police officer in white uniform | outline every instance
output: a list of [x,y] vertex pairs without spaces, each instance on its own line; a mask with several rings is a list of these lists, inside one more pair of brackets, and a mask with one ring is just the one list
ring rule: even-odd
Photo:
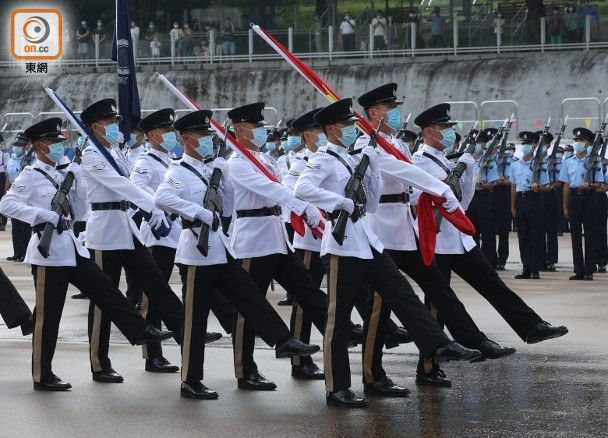
[[307,167],[298,180],[295,190],[296,196],[313,203],[327,212],[334,221],[342,210],[349,214],[343,244],[339,244],[332,235],[332,224],[328,221],[323,236],[321,254],[329,277],[328,290],[329,302],[327,322],[324,339],[324,362],[327,404],[331,406],[352,407],[366,407],[368,402],[350,390],[351,380],[347,346],[350,314],[358,294],[364,288],[378,292],[387,302],[398,318],[404,325],[425,357],[434,357],[439,360],[471,360],[480,357],[479,351],[467,349],[456,343],[450,341],[430,315],[393,262],[363,216],[366,211],[373,212],[377,211],[382,186],[377,153],[372,147],[364,148],[363,155],[369,157],[370,164],[362,182],[365,189],[365,199],[358,199],[357,206],[351,199],[344,196],[346,186],[357,165],[357,158],[348,155],[347,148],[353,145],[356,139],[355,118],[351,112],[352,99],[343,99],[324,108],[314,116],[315,122],[321,126],[328,138],[327,151],[315,153],[309,160]]
[[[53,373],[51,363],[54,355],[60,320],[69,283],[84,291],[90,298],[118,327],[132,344],[143,344],[153,341],[159,342],[172,336],[172,332],[161,332],[147,323],[135,310],[107,276],[89,258],[89,254],[71,230],[72,220],[78,220],[85,211],[87,195],[85,182],[79,164],[71,163],[66,170],[74,175],[74,185],[68,196],[68,205],[60,215],[51,210],[51,203],[65,176],[56,170],[56,164],[65,153],[61,142],[66,139],[61,135],[61,118],[52,118],[40,122],[26,129],[25,134],[36,149],[37,161],[31,166],[26,167],[18,177],[0,203],[0,212],[31,224],[36,232],[31,237],[26,255],[25,262],[32,265],[36,294],[32,363],[34,390],[62,391],[70,389],[71,385],[63,381]],[[48,257],[44,257],[37,248],[41,234],[48,223],[55,227]]]
[[[86,246],[93,254],[95,261],[110,278],[118,286],[122,269],[131,270],[148,297],[157,307],[166,326],[176,334],[176,338],[181,342],[182,303],[168,285],[153,257],[145,247],[139,230],[128,212],[134,204],[149,216],[150,226],[160,234],[168,230],[170,221],[162,211],[154,206],[153,196],[129,180],[124,155],[116,146],[119,132],[117,123],[120,119],[114,99],[104,99],[93,104],[82,112],[81,119],[90,129],[92,134],[104,149],[99,151],[92,143],[83,151],[82,165],[87,184],[88,199],[91,209],[87,222]],[[100,382],[120,383],[124,378],[112,368],[108,354],[110,331],[110,322],[101,310],[91,303],[89,310],[89,336],[91,340],[90,356],[93,379]]]

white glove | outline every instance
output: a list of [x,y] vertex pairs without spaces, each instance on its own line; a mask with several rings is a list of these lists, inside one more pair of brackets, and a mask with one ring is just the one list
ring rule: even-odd
[[86,239],[87,235],[86,230],[85,231],[81,231],[78,236],[77,238],[84,246],[86,243]]
[[378,155],[375,149],[371,146],[366,146],[363,150],[362,152],[369,157],[370,165],[371,170],[375,172],[378,170],[378,166],[377,157]]
[[40,220],[36,223],[45,223],[47,222],[53,224],[55,227],[59,221],[60,217],[58,214],[53,211],[49,210],[40,210],[37,215],[37,219],[39,219]]
[[448,213],[452,213],[457,210],[460,205],[459,202],[451,190],[448,189],[445,193],[441,195],[447,200],[442,204],[445,209],[446,209]]
[[121,132],[119,132],[118,137],[118,141],[117,139],[118,144],[123,144],[124,142],[124,134]]
[[213,214],[210,210],[203,208],[202,209],[198,214],[197,212],[196,218],[201,220],[204,223],[209,226],[212,226],[214,217],[213,218]]
[[152,229],[156,229],[160,227],[163,222],[166,227],[170,227],[165,214],[164,211],[163,211],[156,207],[154,207],[151,213],[151,217],[148,222],[149,224]]
[[343,198],[336,206],[337,209],[346,211],[349,215],[353,213],[354,211],[354,203],[351,199],[344,197]]
[[464,153],[458,160],[457,163],[461,163],[461,162],[466,164],[467,168],[472,168],[475,162],[475,160],[472,155],[468,153]]
[[82,180],[82,170],[80,165],[74,162],[72,162],[66,167],[66,172],[72,172],[74,176],[76,182],[81,182]]
[[320,222],[323,222],[323,218],[321,214],[318,209],[314,205],[310,204],[308,204],[305,210],[306,220],[308,224],[312,227],[316,227]]

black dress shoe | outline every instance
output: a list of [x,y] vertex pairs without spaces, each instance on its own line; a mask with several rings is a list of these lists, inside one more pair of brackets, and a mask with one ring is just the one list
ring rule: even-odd
[[64,382],[56,375],[53,374],[42,382],[34,382],[33,387],[34,390],[45,391],[65,391],[71,389],[72,387],[71,383]]
[[584,280],[587,281],[593,281],[594,279],[593,274],[587,274],[585,275],[584,276]]
[[560,337],[568,333],[567,327],[563,326],[554,327],[549,322],[543,321],[534,326],[526,335],[526,341],[528,344],[532,344],[540,342],[546,340],[554,338]]
[[145,345],[151,343],[159,343],[170,338],[174,336],[174,333],[170,331],[162,331],[151,325],[149,325],[138,337],[135,341],[135,345]]
[[529,273],[522,273],[514,276],[515,279],[529,279],[531,278],[531,274]]
[[349,339],[348,348],[352,348],[355,347],[363,342],[363,329],[361,325],[359,324],[353,324],[351,323],[349,335]]
[[297,379],[306,380],[324,380],[325,376],[324,372],[314,363],[311,363],[303,365],[297,366],[292,366],[291,376]]
[[530,279],[534,279],[536,280],[540,279],[539,273],[538,272],[534,272],[530,274]]
[[286,298],[281,300],[277,302],[277,305],[282,306],[292,306],[293,304],[293,298],[291,297],[286,297]]
[[88,299],[88,297],[85,293],[81,292],[78,293],[71,296],[72,299]]
[[295,355],[302,356],[309,356],[319,351],[320,347],[317,345],[312,345],[306,344],[292,337],[291,336],[288,340],[282,343],[275,346],[275,352],[276,358],[282,358],[291,357]]
[[475,359],[478,359],[481,355],[480,351],[473,349],[469,349],[465,347],[454,341],[450,341],[446,346],[438,348],[435,352],[434,356],[434,360],[438,363],[453,361],[467,360],[471,361]]
[[437,364],[434,364],[433,369],[428,373],[424,373],[424,371],[417,371],[416,378],[416,384],[424,386],[447,387],[453,386],[451,380],[446,377],[445,373],[441,370]]
[[333,406],[351,408],[364,408],[368,406],[367,400],[356,395],[349,389],[332,392],[328,392],[326,395],[326,402],[328,406]]
[[584,280],[584,275],[580,274],[576,274],[569,277],[569,280]]
[[15,261],[20,262],[24,262],[24,256],[21,256]]
[[33,315],[32,317],[31,315],[23,321],[20,325],[21,331],[23,336],[27,336],[33,333],[34,327]]
[[503,264],[497,264],[496,269],[498,271],[505,271],[505,265]]
[[16,254],[11,256],[10,256],[5,259],[8,261],[16,261],[22,256],[17,254]]
[[364,383],[364,392],[367,394],[373,394],[388,397],[405,397],[409,395],[410,391],[403,387],[397,385],[393,383],[391,379],[386,376],[373,383]]
[[397,327],[397,329],[391,333],[386,335],[385,340],[385,345],[386,349],[389,349],[397,347],[401,344],[404,344],[412,342],[412,338],[405,328],[401,327]]
[[605,265],[598,265],[597,272],[600,273],[605,273],[607,272],[606,267]]
[[204,399],[209,400],[218,399],[218,393],[208,388],[200,382],[193,383],[181,382],[180,396],[183,398]]
[[238,378],[237,380],[238,388],[243,389],[253,390],[268,391],[276,389],[276,384],[266,379],[262,374],[257,371],[255,371],[246,378]]
[[179,367],[171,364],[167,359],[162,356],[151,359],[147,359],[145,365],[145,371],[151,372],[164,373],[174,373],[179,371]]
[[217,341],[222,338],[222,334],[217,332],[207,332],[205,338],[205,344],[208,344]]
[[548,264],[547,269],[545,269],[549,272],[556,272],[556,268],[555,268],[554,264]]
[[92,377],[94,381],[105,383],[122,383],[125,379],[113,369],[111,368],[97,372],[93,372]]
[[514,354],[517,350],[515,348],[505,347],[500,346],[499,344],[489,339],[482,342],[477,348],[481,353],[483,358],[496,359]]

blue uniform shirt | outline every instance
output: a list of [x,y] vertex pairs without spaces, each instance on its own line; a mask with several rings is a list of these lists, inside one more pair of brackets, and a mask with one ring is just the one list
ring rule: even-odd
[[[532,179],[533,170],[532,169],[534,165],[534,158],[527,162],[523,158],[515,161],[511,164],[511,173],[510,180],[516,187],[516,192],[523,192],[531,190],[530,186]],[[549,179],[545,168],[544,172],[542,166],[541,167],[540,175],[538,177],[538,184],[542,185],[549,184]]]
[[[496,161],[493,159],[491,159],[483,170],[479,182],[484,183],[490,183],[494,182],[498,180],[498,175]],[[474,175],[476,180],[479,172],[479,168],[481,161],[485,155],[485,151],[484,154],[479,159],[475,160],[474,167]],[[485,190],[482,188],[478,188],[475,190]]]
[[511,180],[512,178],[512,173],[513,163],[514,163],[519,160],[519,158],[511,156],[505,160],[504,177],[507,179]]
[[[563,162],[559,177],[560,181],[570,184],[570,188],[580,188],[584,181],[586,170],[585,165],[587,161],[587,156],[579,159],[576,155],[574,155]],[[601,166],[602,165],[597,165],[595,172],[594,182],[602,183],[605,181]]]
[[25,151],[21,157],[17,157],[14,152],[7,163],[7,176],[10,184],[12,184],[16,178],[20,169],[22,161],[26,155]]

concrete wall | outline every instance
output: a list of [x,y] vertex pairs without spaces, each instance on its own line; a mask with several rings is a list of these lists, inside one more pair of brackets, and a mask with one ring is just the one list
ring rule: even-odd
[[[608,96],[606,78],[608,67],[608,52],[557,52],[548,54],[519,54],[500,57],[468,56],[454,58],[433,57],[412,59],[396,58],[341,61],[330,64],[326,61],[315,61],[311,66],[343,97],[355,97],[370,88],[392,81],[399,83],[399,94],[407,98],[402,112],[415,115],[428,106],[445,101],[477,101],[504,99],[516,100],[520,106],[518,130],[535,129],[538,121],[552,115],[554,130],[558,127],[562,99],[577,97],[598,97],[601,101]],[[214,108],[235,106],[256,101],[263,101],[276,108],[284,119],[327,104],[326,100],[284,62],[213,65],[182,65],[157,69],[202,105]],[[17,71],[0,71],[0,114],[26,111],[34,113],[57,110],[41,88],[44,83],[55,89],[74,110],[81,110],[94,101],[103,98],[116,96],[116,76],[113,69],[66,69],[45,75],[25,75]],[[153,67],[144,66],[137,72],[142,108],[155,109],[166,107],[183,108],[155,76]],[[568,104],[566,111],[572,117],[597,117],[597,104]],[[492,105],[482,116],[486,119],[507,117],[514,109],[509,105]],[[455,106],[452,116],[462,119],[474,119],[473,110]],[[583,126],[585,121],[569,123],[571,129],[576,124]],[[591,120],[593,129],[597,121]]]

